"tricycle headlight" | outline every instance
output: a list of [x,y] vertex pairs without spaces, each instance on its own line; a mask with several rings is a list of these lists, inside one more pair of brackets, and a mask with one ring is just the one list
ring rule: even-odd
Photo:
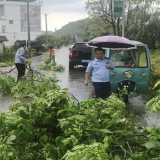
[[124,77],[128,79],[133,77],[133,72],[129,71],[127,71],[123,74],[126,76]]

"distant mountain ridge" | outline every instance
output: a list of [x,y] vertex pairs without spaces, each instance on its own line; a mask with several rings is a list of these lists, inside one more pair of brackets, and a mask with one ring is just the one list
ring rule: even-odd
[[76,34],[80,32],[84,32],[84,30],[86,27],[88,23],[87,24],[87,19],[81,19],[83,20],[73,21],[75,22],[70,22],[64,26],[60,29],[59,28],[59,32],[63,35],[70,34]]
[[[81,40],[80,41],[84,39],[85,33],[85,29],[86,29],[88,24],[87,19],[81,19],[83,20],[73,21],[75,22],[70,22],[62,27],[61,29],[54,31],[56,32],[48,31],[48,34],[54,34],[58,36],[66,35],[70,35],[75,36],[77,40]],[[45,31],[41,32],[44,34],[45,34]]]

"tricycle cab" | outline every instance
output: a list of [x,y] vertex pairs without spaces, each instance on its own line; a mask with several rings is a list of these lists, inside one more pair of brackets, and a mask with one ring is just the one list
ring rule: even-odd
[[[122,89],[125,85],[127,87],[128,93],[134,91],[138,93],[145,93],[148,91],[149,85],[150,76],[151,68],[150,56],[148,46],[140,42],[136,41],[132,41],[132,43],[138,48],[125,50],[119,49],[113,49],[115,50],[110,49],[106,49],[105,52],[105,58],[110,58],[115,65],[115,68],[112,70],[110,70],[109,77],[111,85],[111,91],[116,93],[117,91],[118,93],[118,88]],[[93,51],[94,53],[94,48]]]

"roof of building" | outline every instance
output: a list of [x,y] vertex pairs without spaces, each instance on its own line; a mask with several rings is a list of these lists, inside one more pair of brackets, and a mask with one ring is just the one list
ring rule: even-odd
[[9,40],[5,37],[7,36],[0,36],[0,42],[8,41]]

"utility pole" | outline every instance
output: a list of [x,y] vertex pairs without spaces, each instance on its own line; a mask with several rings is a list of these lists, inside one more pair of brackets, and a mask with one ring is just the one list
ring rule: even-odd
[[29,11],[29,0],[27,0],[27,15],[28,29],[28,47],[27,45],[28,49],[29,56],[31,59],[30,46],[31,48],[30,43],[30,24]]
[[122,37],[124,37],[125,31],[125,0],[123,0],[123,11],[122,24]]
[[47,14],[45,12],[45,18],[46,30],[46,47],[48,47],[48,39],[47,26]]

